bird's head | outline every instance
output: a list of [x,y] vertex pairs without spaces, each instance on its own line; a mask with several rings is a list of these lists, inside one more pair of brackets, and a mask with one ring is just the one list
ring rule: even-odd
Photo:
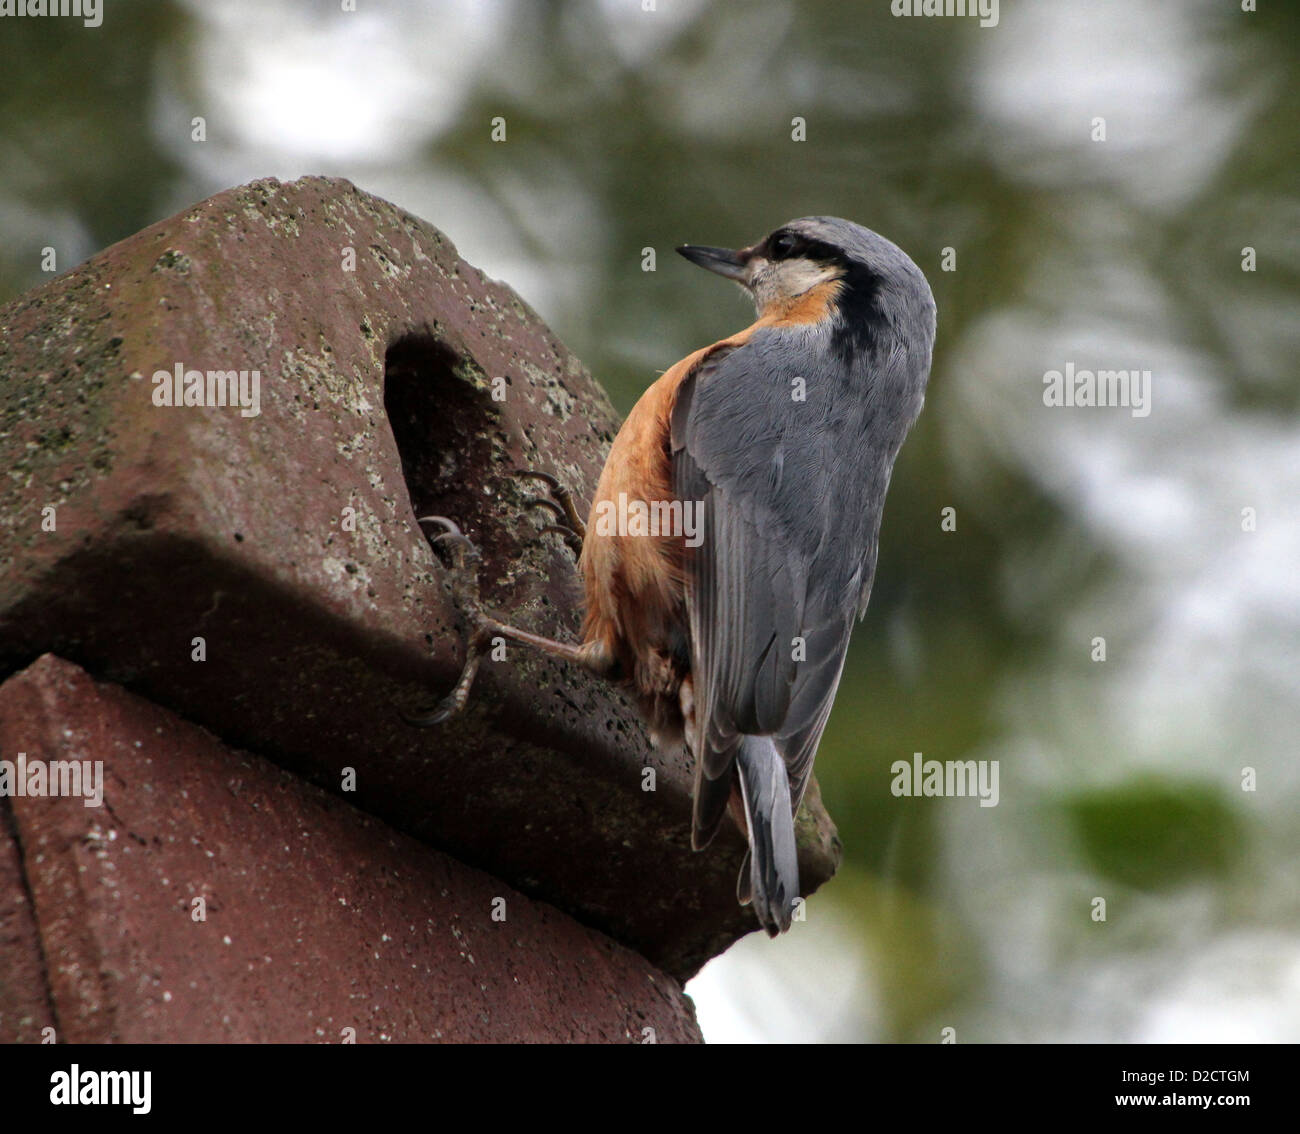
[[883,323],[896,323],[899,317],[917,315],[933,340],[935,303],[924,275],[901,249],[875,232],[842,218],[815,216],[788,222],[754,245],[736,250],[684,244],[676,250],[691,262],[739,283],[751,294],[760,316],[800,322],[831,317],[842,328],[844,341],[855,347],[866,345]]

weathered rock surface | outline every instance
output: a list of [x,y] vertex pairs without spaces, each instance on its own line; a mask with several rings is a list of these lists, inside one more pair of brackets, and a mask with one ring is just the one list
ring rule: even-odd
[[0,745],[33,761],[103,761],[103,806],[87,807],[81,798],[11,798],[25,877],[14,879],[15,855],[0,854],[0,896],[28,892],[41,932],[37,951],[30,932],[0,936],[0,1042],[35,1038],[40,1026],[55,1022],[62,1042],[342,1042],[351,1028],[354,1042],[643,1042],[650,1027],[657,1042],[699,1042],[693,1011],[676,981],[607,937],[390,827],[258,757],[229,749],[201,729],[114,686],[98,685],[73,665],[48,655],[0,687]]

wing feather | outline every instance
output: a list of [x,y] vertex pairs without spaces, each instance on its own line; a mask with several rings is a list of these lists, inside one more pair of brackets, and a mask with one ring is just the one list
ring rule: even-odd
[[[702,503],[701,543],[686,553],[686,596],[690,621],[695,709],[693,734],[687,737],[696,758],[695,844],[706,843],[722,818],[741,734],[771,735],[787,768],[794,807],[801,799],[840,678],[859,593],[844,584],[860,577],[866,555],[853,487],[836,482],[844,461],[834,450],[845,425],[828,410],[792,405],[788,375],[773,373],[758,335],[742,346],[726,345],[704,357],[677,389],[671,424],[673,487],[678,499]],[[848,521],[833,509],[847,509]]]

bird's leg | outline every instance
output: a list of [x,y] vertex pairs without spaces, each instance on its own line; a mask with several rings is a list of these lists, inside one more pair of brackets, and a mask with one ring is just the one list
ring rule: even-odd
[[586,526],[577,511],[571,492],[555,477],[549,473],[520,469],[512,474],[520,478],[532,478],[542,481],[547,487],[548,497],[530,497],[526,502],[527,507],[541,507],[552,513],[556,521],[543,528],[543,533],[553,531],[561,535],[576,557],[580,556],[586,534]]
[[420,517],[419,523],[436,523],[446,529],[431,541],[434,545],[445,543],[454,547],[455,571],[458,578],[458,602],[475,626],[467,644],[465,662],[460,676],[450,693],[433,706],[415,713],[401,712],[404,719],[413,726],[427,727],[443,723],[463,711],[484,654],[490,650],[496,638],[501,637],[534,647],[552,656],[601,672],[606,668],[588,646],[561,642],[511,626],[483,612],[479,594],[477,571],[478,551],[453,521],[439,516]]

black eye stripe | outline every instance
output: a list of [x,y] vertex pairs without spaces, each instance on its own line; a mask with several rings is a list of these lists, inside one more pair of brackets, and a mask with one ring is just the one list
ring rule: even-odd
[[778,260],[791,258],[799,254],[806,242],[794,234],[787,232],[779,232],[769,239],[769,253],[771,259]]
[[769,237],[767,243],[767,257],[774,261],[778,261],[797,258],[805,258],[819,262],[838,263],[843,259],[842,253],[833,246],[786,231],[779,231]]

